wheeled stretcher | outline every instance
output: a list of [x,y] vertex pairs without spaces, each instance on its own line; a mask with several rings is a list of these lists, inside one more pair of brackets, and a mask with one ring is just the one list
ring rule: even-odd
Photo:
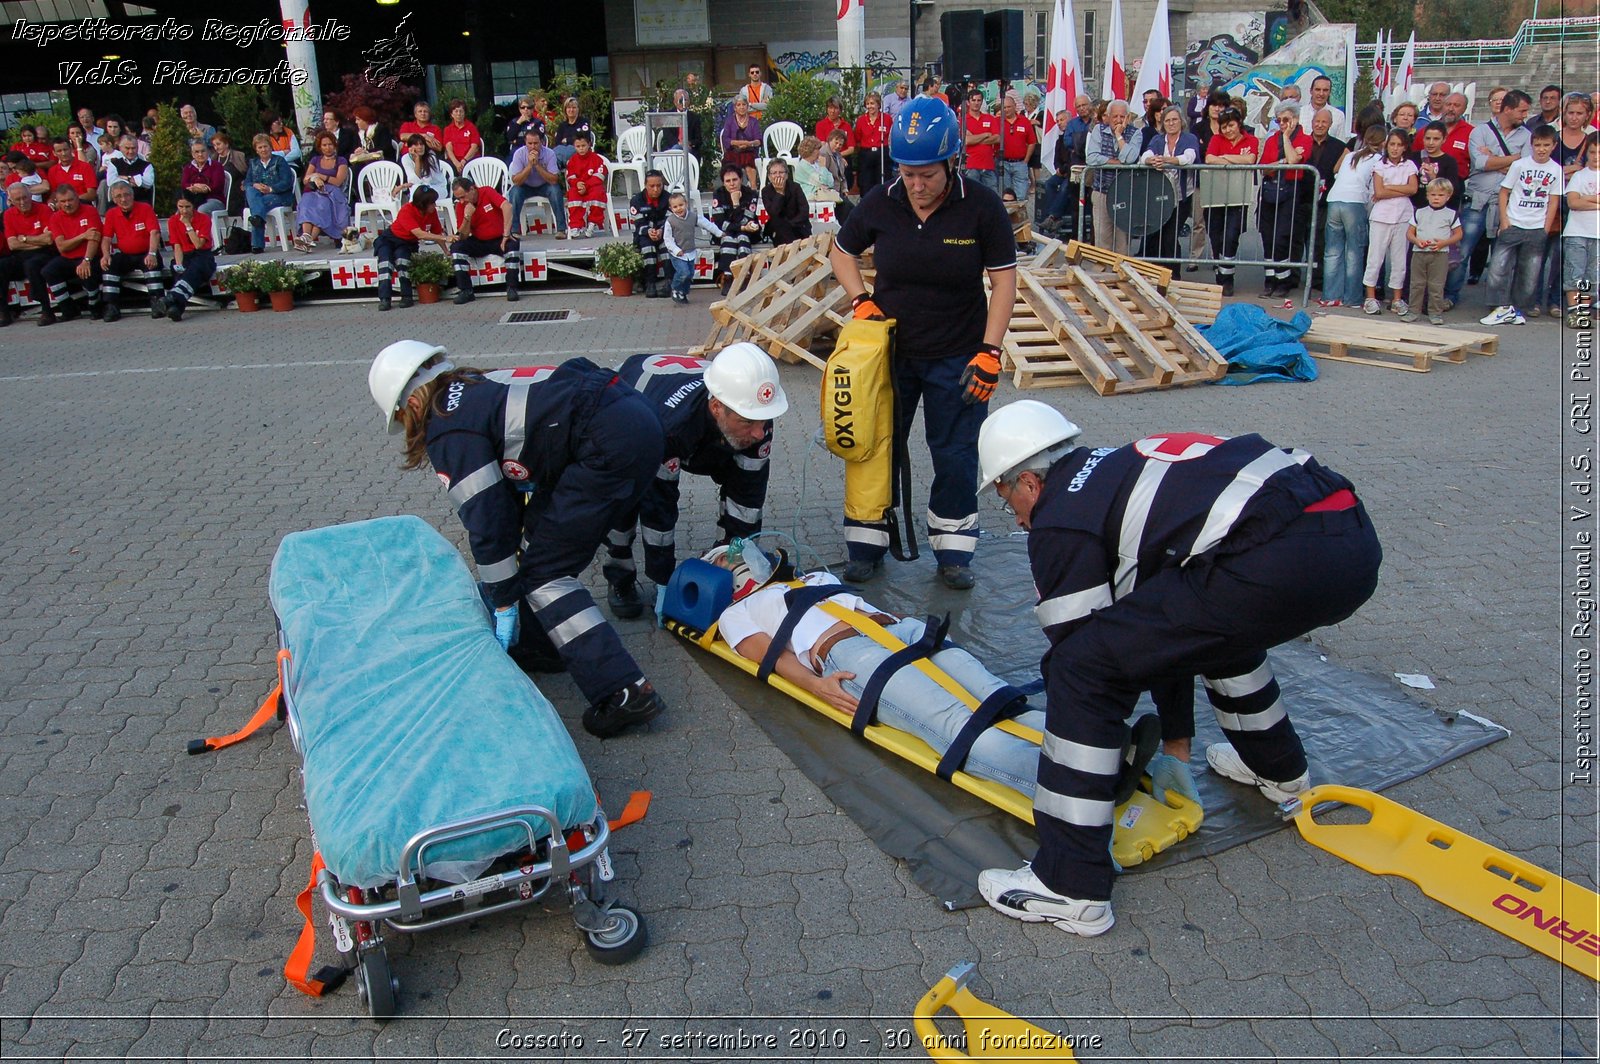
[[[549,702],[501,650],[488,624],[479,594],[457,550],[418,517],[391,517],[286,535],[272,563],[269,590],[280,633],[279,688],[240,734],[190,744],[194,754],[241,739],[277,711],[301,756],[304,793],[316,851],[311,880],[298,902],[308,924],[284,974],[307,994],[322,994],[354,970],[365,1006],[376,1019],[394,1014],[396,989],[384,948],[384,932],[413,933],[537,901],[569,903],[592,956],[603,963],[622,963],[642,950],[647,934],[640,913],[602,897],[612,872],[607,850],[611,827],[642,816],[645,796],[636,795],[623,819],[609,825],[573,741]],[[323,901],[343,967],[306,975],[313,951],[311,894]]]
[[[791,617],[814,604],[894,652],[879,669],[918,668],[973,711],[972,721],[942,755],[919,737],[876,720],[873,692],[888,676],[874,676],[867,681],[861,708],[853,715],[838,709],[772,671],[772,663],[744,659],[719,633],[717,619],[732,601],[732,573],[696,558],[681,562],[669,584],[663,607],[663,626],[692,644],[746,671],[868,741],[936,775],[1001,810],[1033,824],[1033,798],[1007,785],[963,771],[965,756],[983,730],[996,727],[1038,746],[1043,740],[1040,732],[1009,718],[1024,704],[1022,693],[1009,688],[981,702],[928,658],[943,645],[944,628],[930,619],[924,644],[910,647],[863,614],[817,598],[844,590],[840,587],[808,588],[798,581],[789,583]],[[1147,779],[1115,812],[1112,854],[1124,868],[1146,861],[1197,831],[1204,817],[1200,805],[1173,793],[1164,803],[1151,796]],[[772,660],[787,642],[787,634],[773,640]]]

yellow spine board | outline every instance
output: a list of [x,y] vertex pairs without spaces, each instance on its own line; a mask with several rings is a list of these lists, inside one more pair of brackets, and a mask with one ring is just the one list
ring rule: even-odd
[[[1203,821],[1200,805],[1170,792],[1165,805],[1143,790],[1139,790],[1115,812],[1112,855],[1125,868],[1142,863],[1193,834]],[[1034,823],[1032,799],[1016,789],[957,770],[949,782],[995,807],[1030,824]],[[942,757],[921,739],[900,730],[875,722],[864,730],[866,740],[934,774]],[[668,618],[667,629],[754,676],[759,664],[741,656],[720,637],[716,625],[703,634]],[[773,672],[768,684],[848,729],[852,723],[852,714],[841,711]],[[821,608],[888,648],[899,649],[905,644],[867,617],[828,601]],[[971,709],[977,708],[978,700],[926,658],[914,664]],[[1038,746],[1043,740],[1038,731],[1009,720],[997,726]]]
[[[1600,981],[1600,895],[1374,793],[1361,789],[1321,784],[1301,796],[1293,820],[1305,840],[1372,873],[1406,878],[1435,900],[1587,976]],[[1370,820],[1360,824],[1321,823],[1312,818],[1315,805],[1327,802],[1341,802],[1370,813]]]
[[[964,988],[976,967],[969,961],[955,966],[919,1000],[913,1011],[913,1020],[922,1048],[936,1061],[964,1061],[982,1059],[1048,1061],[1074,1061],[1072,1039],[1062,1033],[1045,1030],[983,1001]],[[932,1020],[944,1008],[956,1014],[962,1022],[965,1031],[958,1037],[947,1036]]]

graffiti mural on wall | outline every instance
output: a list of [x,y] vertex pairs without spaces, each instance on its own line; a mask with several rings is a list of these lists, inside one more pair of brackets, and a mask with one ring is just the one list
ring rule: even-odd
[[1259,53],[1236,40],[1231,34],[1219,34],[1208,39],[1191,43],[1185,58],[1185,70],[1189,84],[1205,87],[1215,83],[1226,83],[1240,76],[1260,59]]
[[1265,126],[1271,119],[1272,110],[1290,85],[1299,86],[1302,100],[1308,99],[1311,82],[1320,76],[1328,76],[1333,83],[1332,101],[1349,114],[1350,86],[1347,75],[1347,60],[1354,41],[1354,26],[1330,24],[1311,28],[1223,87],[1231,94],[1244,97],[1247,103],[1246,120],[1254,125]]
[[[786,77],[804,73],[824,74],[838,70],[838,48],[819,48],[802,44],[779,45],[773,54],[773,65]],[[880,47],[868,50],[864,63],[870,72],[874,88],[885,82],[891,87],[900,64],[896,53],[892,49]]]

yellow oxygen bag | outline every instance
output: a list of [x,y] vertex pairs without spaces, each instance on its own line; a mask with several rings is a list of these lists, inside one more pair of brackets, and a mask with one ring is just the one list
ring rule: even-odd
[[895,321],[850,320],[841,329],[835,349],[827,361],[821,391],[821,419],[827,450],[845,461],[845,516],[856,521],[879,523],[890,519],[893,503],[894,399],[890,362]]

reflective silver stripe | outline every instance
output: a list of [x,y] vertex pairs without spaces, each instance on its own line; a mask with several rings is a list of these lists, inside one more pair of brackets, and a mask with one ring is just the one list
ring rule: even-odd
[[518,559],[515,554],[499,561],[478,566],[479,578],[486,583],[495,583],[510,579],[516,575],[519,567]]
[[754,457],[737,453],[732,456],[734,464],[741,469],[753,472],[763,469],[768,463],[768,457]]
[[1261,732],[1269,729],[1287,716],[1281,697],[1265,710],[1251,714],[1234,714],[1213,708],[1219,725],[1226,730],[1241,732]]
[[679,478],[679,468],[675,465],[671,465],[664,463],[658,469],[655,476],[658,479],[670,481],[677,481]]
[[725,498],[722,502],[724,512],[728,515],[748,524],[759,524],[762,519],[762,507],[746,507]]
[[1062,738],[1046,731],[1043,736],[1042,751],[1044,757],[1056,764],[1083,772],[1104,776],[1116,776],[1120,771],[1122,763],[1122,751],[1118,749],[1095,747]]
[[1038,785],[1034,798],[1034,809],[1065,822],[1083,827],[1102,827],[1112,824],[1114,805],[1109,801],[1095,801],[1061,795]]
[[1255,693],[1267,685],[1275,677],[1269,661],[1264,663],[1247,674],[1232,677],[1218,678],[1204,677],[1204,683],[1207,688],[1225,697],[1239,698]]
[[503,457],[508,460],[520,461],[526,445],[527,435],[526,416],[529,393],[532,384],[526,382],[515,382],[507,387],[504,423]]
[[498,464],[491,461],[458,481],[448,490],[448,495],[453,504],[459,509],[478,494],[501,481],[503,477]]
[[933,534],[929,536],[929,542],[930,548],[936,551],[966,551],[970,552],[975,550],[977,536],[975,532],[968,534]]
[[1289,453],[1274,448],[1259,457],[1240,470],[1233,481],[1216,499],[1196,540],[1189,553],[1190,558],[1203,553],[1215,546],[1227,535],[1237,521],[1243,509],[1271,476],[1282,470],[1309,461],[1311,454],[1298,449]]
[[569,594],[582,590],[582,585],[576,577],[560,577],[545,583],[528,594],[527,599],[531,608],[537,612],[549,606]]
[[959,518],[946,518],[935,515],[931,510],[926,513],[927,528],[932,532],[957,532],[977,529],[977,517],[975,513]]
[[598,607],[590,606],[548,631],[551,641],[558,650],[593,628],[606,623]]
[[1132,589],[1137,578],[1139,552],[1154,497],[1167,471],[1172,467],[1172,463],[1152,460],[1146,462],[1128,498],[1124,511],[1119,537],[1119,563],[1114,576],[1114,597],[1123,597]]
[[845,539],[848,544],[852,542],[885,547],[889,546],[889,533],[884,529],[855,526],[845,526]]
[[645,545],[649,547],[663,547],[670,548],[675,546],[675,540],[674,531],[669,529],[664,531],[652,529],[641,525],[641,537]]
[[1110,586],[1105,583],[1086,590],[1045,600],[1036,605],[1035,614],[1044,628],[1076,620],[1088,615],[1091,611],[1111,605],[1113,601]]
[[608,531],[606,539],[608,544],[619,547],[631,547],[634,537],[634,530],[630,528],[626,530],[615,529]]

